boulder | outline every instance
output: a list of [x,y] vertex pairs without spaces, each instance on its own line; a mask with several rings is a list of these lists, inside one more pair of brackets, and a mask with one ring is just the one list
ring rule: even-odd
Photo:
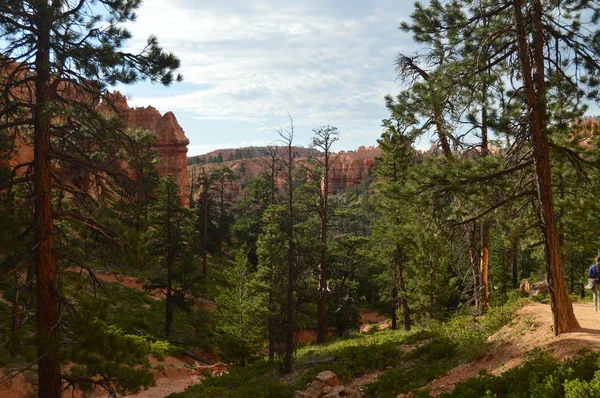
[[314,380],[318,380],[322,382],[326,386],[332,387],[339,386],[340,384],[339,380],[334,372],[330,371],[324,371],[322,372],[318,373]]
[[534,283],[530,293],[532,296],[536,296],[540,294],[549,293],[549,286],[547,281],[540,281],[535,283]]
[[325,371],[318,374],[311,383],[311,385],[304,391],[295,391],[294,398],[328,398],[349,397],[354,398],[358,396],[358,394],[356,390],[352,388],[340,385],[339,379],[337,377],[334,372],[329,371]]
[[356,398],[357,396],[357,392],[355,389],[348,387],[339,385],[341,386],[332,387],[331,391],[321,397],[324,398],[337,398],[341,397]]
[[549,286],[547,281],[541,281],[535,282],[532,286],[528,279],[523,279],[520,284],[520,289],[521,293],[524,297],[533,296],[537,296],[540,294],[549,293]]

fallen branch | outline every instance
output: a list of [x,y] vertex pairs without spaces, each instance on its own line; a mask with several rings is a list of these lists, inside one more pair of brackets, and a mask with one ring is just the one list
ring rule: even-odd
[[183,355],[202,362],[208,365],[213,365],[216,363],[212,361],[203,357],[201,357],[192,353],[188,351],[183,351],[182,354]]
[[326,363],[335,362],[339,360],[340,359],[337,356],[326,358],[325,359],[315,360],[309,361],[296,365],[296,368],[301,368],[308,367],[319,364]]

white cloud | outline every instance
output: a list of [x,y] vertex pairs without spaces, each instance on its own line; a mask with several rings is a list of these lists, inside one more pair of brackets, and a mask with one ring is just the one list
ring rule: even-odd
[[171,110],[177,115],[185,114],[197,120],[207,120],[252,123],[259,129],[269,128],[273,118],[285,119],[288,111],[300,125],[313,126],[329,124],[352,129],[355,134],[380,133],[379,120],[387,114],[382,96],[399,91],[394,80],[393,62],[402,36],[396,29],[401,18],[408,12],[395,2],[384,0],[365,2],[361,0],[344,2],[311,0],[301,3],[281,0],[250,2],[230,0],[221,2],[173,0],[146,0],[138,12],[138,20],[131,28],[138,46],[149,34],[155,34],[163,46],[181,58],[184,83],[189,85],[187,92],[165,97],[134,95],[130,103],[139,106],[152,105],[162,111]]

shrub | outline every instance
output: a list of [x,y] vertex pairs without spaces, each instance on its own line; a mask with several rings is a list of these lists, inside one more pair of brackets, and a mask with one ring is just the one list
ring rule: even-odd
[[440,398],[461,397],[459,398],[504,397],[561,398],[565,397],[574,398],[594,397],[599,396],[600,388],[598,366],[599,354],[587,355],[560,362],[546,353],[536,350],[525,363],[498,376],[485,374],[458,384],[453,391],[439,395]]

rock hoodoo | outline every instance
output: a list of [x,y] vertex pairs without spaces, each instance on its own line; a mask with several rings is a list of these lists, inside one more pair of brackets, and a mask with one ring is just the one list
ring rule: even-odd
[[367,147],[362,146],[356,151],[339,151],[337,160],[333,165],[332,175],[330,183],[332,192],[342,192],[346,189],[353,187],[367,180],[375,163],[375,157],[382,155],[382,150],[378,147],[371,146]]
[[157,170],[160,178],[169,173],[173,176],[174,181],[179,185],[183,204],[188,204],[189,200],[189,190],[187,156],[187,148],[189,141],[175,116],[172,112],[168,112],[163,115],[156,109],[150,106],[146,107],[130,108],[127,104],[125,97],[118,92],[113,92],[114,107],[123,118],[130,129],[142,128],[146,129],[156,134],[156,140],[152,148],[159,152],[160,156],[159,162],[157,166]]

